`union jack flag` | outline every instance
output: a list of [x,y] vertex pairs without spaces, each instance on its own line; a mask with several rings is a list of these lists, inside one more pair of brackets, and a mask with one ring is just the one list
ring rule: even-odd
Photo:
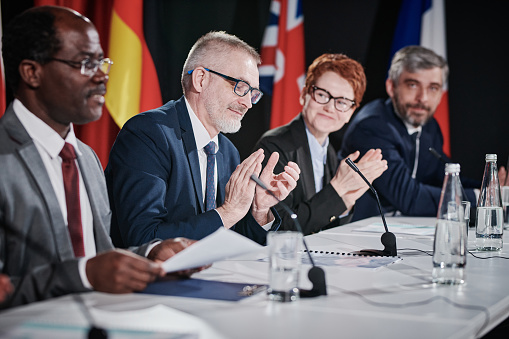
[[301,0],[272,0],[270,10],[270,18],[264,34],[261,49],[262,63],[259,68],[261,90],[266,93],[272,95],[272,103],[270,128],[274,128],[288,123],[301,109],[299,98],[305,79],[305,64],[303,14]]

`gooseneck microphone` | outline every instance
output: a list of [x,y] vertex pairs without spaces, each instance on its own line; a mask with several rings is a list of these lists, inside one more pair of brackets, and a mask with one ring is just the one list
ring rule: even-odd
[[442,155],[437,152],[433,147],[429,147],[428,151],[444,164],[446,164],[446,160],[442,157]]
[[[322,295],[327,295],[325,276],[324,270],[320,267],[316,266],[311,255],[304,237],[302,237],[303,243],[309,258],[310,262],[312,266],[308,273],[308,277],[313,286],[311,290],[306,290],[300,289],[300,296],[304,298],[309,297],[314,297]],[[296,214],[291,210],[289,206],[282,201],[271,191],[267,187],[256,175],[252,174],[250,178],[259,186],[263,189],[270,195],[277,200],[280,205],[290,216],[299,232],[303,233],[301,226],[299,222]]]
[[354,253],[365,255],[372,256],[397,256],[397,252],[396,239],[395,235],[388,230],[387,224],[382,210],[380,201],[377,192],[370,182],[369,182],[350,158],[346,158],[346,163],[363,179],[370,189],[374,194],[377,202],[379,211],[382,219],[385,230],[381,237],[381,242],[384,246],[383,250],[366,249]]

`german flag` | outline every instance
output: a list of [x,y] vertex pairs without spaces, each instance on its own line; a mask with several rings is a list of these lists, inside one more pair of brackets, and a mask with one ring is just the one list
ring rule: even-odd
[[143,0],[132,0],[127,2],[120,0],[115,0],[112,13],[109,46],[109,57],[115,62],[110,73],[110,78],[107,88],[106,105],[113,119],[120,128],[131,117],[139,113],[162,105],[162,100],[158,78],[153,61],[144,38],[143,25]]

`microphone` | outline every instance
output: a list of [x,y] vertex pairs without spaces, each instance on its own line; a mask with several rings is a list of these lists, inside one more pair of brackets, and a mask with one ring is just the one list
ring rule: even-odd
[[383,214],[380,201],[377,193],[375,189],[371,184],[365,177],[353,162],[350,158],[346,158],[346,163],[363,179],[375,196],[377,201],[378,207],[383,223],[385,230],[381,237],[381,242],[384,246],[384,250],[365,249],[354,253],[363,255],[374,256],[397,256],[397,252],[396,239],[395,235],[389,231],[387,225],[384,214]]
[[[327,295],[326,285],[325,278],[325,274],[323,269],[315,265],[314,261],[308,248],[306,241],[303,236],[302,240],[312,266],[308,273],[308,277],[311,282],[313,286],[311,290],[306,290],[300,289],[300,296],[304,298],[310,297],[314,297],[322,295]],[[291,210],[289,206],[282,201],[271,191],[267,187],[256,175],[252,174],[250,178],[259,186],[263,189],[270,195],[277,200],[280,205],[290,216],[299,232],[303,233],[301,226],[297,218],[297,215]]]
[[446,164],[446,160],[442,157],[442,155],[437,152],[433,147],[429,147],[428,151],[444,164]]
[[[87,338],[90,339],[108,339],[108,332],[104,329],[95,325],[94,319],[88,307],[80,294],[72,294],[73,299],[77,304],[81,313],[86,319],[86,323],[90,326]],[[11,234],[16,238],[20,239],[26,243],[26,247],[31,249],[31,250],[44,258],[50,259],[54,256],[45,247],[34,240],[29,236],[24,234],[20,231],[9,225],[2,225],[6,231]],[[12,300],[14,300],[16,295],[20,290],[15,287],[15,290],[12,296]],[[54,277],[55,269],[50,274],[50,281]],[[46,296],[46,290],[41,294]],[[17,285],[18,285],[22,282],[21,278]],[[64,279],[69,279],[66,275]],[[49,284],[46,288],[49,288]]]
[[[433,147],[429,147],[429,152],[433,155],[445,165],[447,162]],[[465,200],[468,200],[466,193],[464,190],[463,186],[461,185],[462,194]]]

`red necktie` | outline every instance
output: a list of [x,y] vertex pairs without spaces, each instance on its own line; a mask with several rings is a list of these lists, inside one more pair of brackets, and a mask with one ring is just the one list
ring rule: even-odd
[[79,173],[75,162],[76,156],[74,148],[72,145],[66,142],[60,154],[62,161],[62,170],[67,209],[68,230],[70,235],[74,251],[75,257],[81,257],[85,256],[81,218],[81,214],[79,192]]

